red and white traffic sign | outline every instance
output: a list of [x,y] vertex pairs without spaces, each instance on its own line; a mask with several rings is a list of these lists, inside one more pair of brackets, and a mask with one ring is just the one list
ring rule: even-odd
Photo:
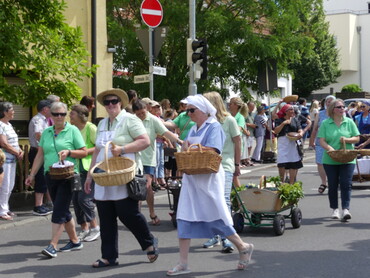
[[144,0],[141,5],[140,12],[141,12],[141,16],[146,25],[147,25],[152,28],[159,26],[162,21],[163,17],[163,10],[161,5],[159,1],[157,0]]

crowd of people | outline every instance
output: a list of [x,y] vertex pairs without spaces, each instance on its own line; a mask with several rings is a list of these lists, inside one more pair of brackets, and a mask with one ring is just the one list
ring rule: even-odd
[[[249,264],[254,248],[253,244],[243,242],[233,228],[230,200],[231,187],[240,185],[238,177],[242,167],[251,167],[263,161],[266,152],[275,153],[280,180],[292,184],[297,181],[298,170],[303,167],[303,146],[309,136],[309,147],[315,149],[317,167],[321,182],[317,192],[322,194],[328,186],[329,207],[333,210],[332,217],[346,221],[351,218],[350,205],[352,178],[355,162],[339,163],[330,158],[326,152],[339,149],[345,144],[347,149],[370,147],[370,126],[370,102],[356,103],[347,108],[342,100],[330,95],[321,102],[313,100],[309,109],[304,98],[290,103],[280,101],[271,112],[267,105],[250,101],[245,103],[240,97],[232,97],[227,106],[218,92],[212,92],[188,97],[180,101],[178,110],[174,109],[167,98],[159,102],[146,98],[140,99],[134,90],[111,89],[100,93],[96,100],[105,108],[107,115],[96,124],[88,121],[90,113],[95,107],[95,99],[87,96],[69,109],[57,96],[52,95],[37,104],[37,113],[29,123],[29,159],[31,166],[29,175],[25,182],[27,187],[34,186],[35,196],[34,215],[44,216],[51,213],[52,235],[49,245],[41,251],[46,257],[55,258],[59,252],[83,249],[83,243],[101,238],[101,257],[91,265],[96,268],[118,265],[118,227],[117,218],[132,232],[150,262],[156,261],[159,255],[158,240],[151,232],[150,225],[160,225],[161,221],[155,211],[154,195],[157,190],[166,190],[168,177],[181,178],[182,186],[177,212],[177,221],[179,244],[179,263],[166,274],[171,276],[189,273],[188,258],[191,238],[206,238],[203,248],[210,248],[221,243],[223,252],[232,253],[235,245],[239,252],[237,269],[244,270]],[[144,175],[146,179],[147,195],[146,201],[149,209],[149,223],[141,212],[141,202],[129,198],[126,186],[103,186],[95,183],[90,171],[96,164],[104,161],[105,147],[109,148],[108,157],[123,156],[135,161],[137,166],[136,172]],[[18,143],[18,137],[10,122],[14,117],[14,110],[11,102],[0,102],[0,144],[4,153],[0,152],[0,216],[2,220],[13,220],[14,214],[9,207],[9,198],[15,183],[16,161],[22,159],[24,154]],[[213,151],[223,156],[219,172],[213,174],[187,175],[178,171],[174,151],[185,151],[193,143],[199,143],[207,150]],[[73,175],[64,179],[56,179],[50,172],[50,168],[62,162],[73,164]],[[65,229],[70,241],[58,250],[58,241]],[[340,185],[342,213],[340,217],[338,205],[338,189]],[[73,205],[78,229],[70,209],[71,202]]]

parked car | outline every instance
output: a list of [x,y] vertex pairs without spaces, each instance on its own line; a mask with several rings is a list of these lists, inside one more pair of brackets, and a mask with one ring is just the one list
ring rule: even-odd
[[361,102],[365,100],[368,101],[370,101],[370,99],[364,98],[350,98],[352,99],[348,99],[344,100],[344,103],[347,108],[348,106],[351,102]]

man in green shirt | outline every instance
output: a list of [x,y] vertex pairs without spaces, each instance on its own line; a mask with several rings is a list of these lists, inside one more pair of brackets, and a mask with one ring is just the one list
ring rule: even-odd
[[142,120],[147,132],[150,139],[150,145],[146,149],[141,152],[142,163],[144,168],[144,173],[146,177],[147,183],[147,202],[149,210],[150,216],[153,225],[160,225],[160,220],[155,213],[154,206],[154,193],[151,187],[153,179],[155,174],[156,160],[156,140],[157,134],[164,136],[168,138],[172,141],[177,141],[180,145],[182,142],[175,133],[174,134],[167,129],[161,119],[155,116],[148,112],[146,108],[146,104],[141,100],[136,100],[132,105],[132,109],[135,115]]

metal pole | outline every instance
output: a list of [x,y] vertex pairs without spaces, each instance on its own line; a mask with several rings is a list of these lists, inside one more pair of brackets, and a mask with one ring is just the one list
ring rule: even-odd
[[[195,8],[195,0],[189,0],[189,38],[193,40],[197,39],[196,38],[196,27]],[[197,94],[197,86],[194,79],[195,68],[195,64],[193,63],[192,63],[189,68],[189,95],[193,95]]]
[[154,84],[153,67],[153,61],[154,57],[153,50],[153,36],[154,30],[153,28],[149,28],[149,73],[150,95],[150,99],[154,100]]

